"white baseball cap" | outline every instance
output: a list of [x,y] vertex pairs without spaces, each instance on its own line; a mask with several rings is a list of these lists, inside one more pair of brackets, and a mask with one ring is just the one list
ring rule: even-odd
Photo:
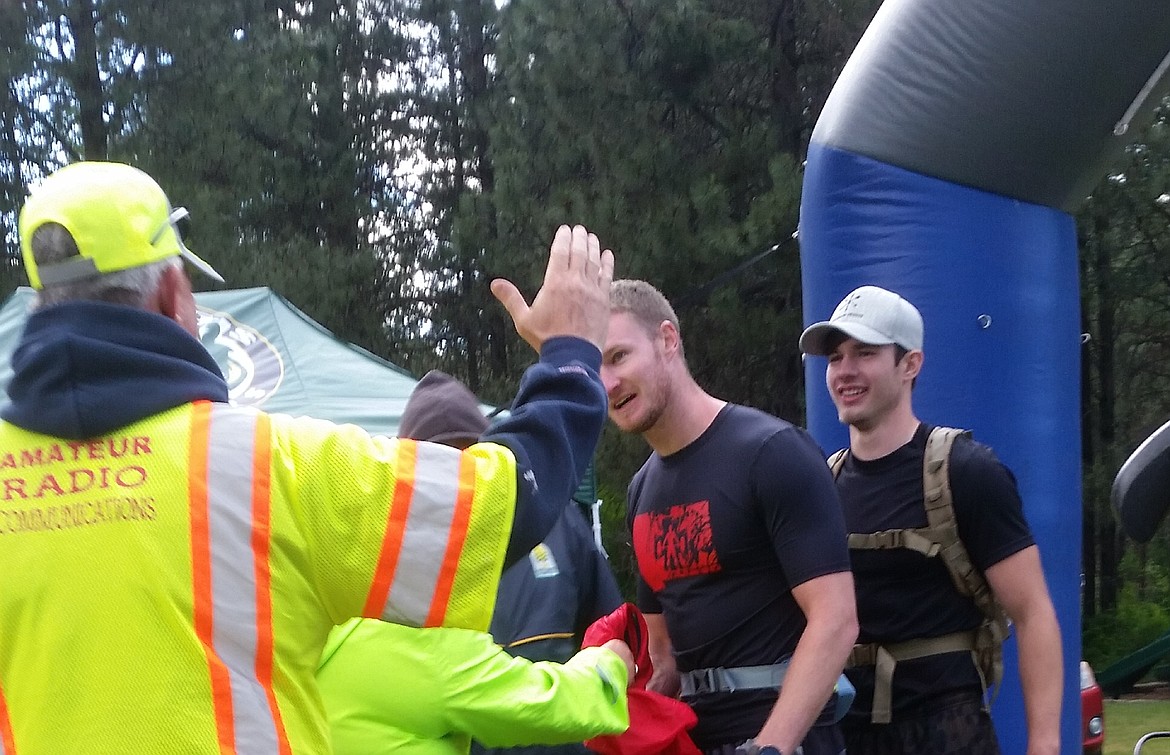
[[804,354],[826,356],[830,353],[827,345],[833,333],[841,333],[863,343],[874,345],[895,344],[909,350],[921,350],[923,346],[923,320],[918,310],[898,294],[876,286],[863,286],[854,290],[839,303],[829,320],[816,323],[805,329],[799,340],[799,347]]

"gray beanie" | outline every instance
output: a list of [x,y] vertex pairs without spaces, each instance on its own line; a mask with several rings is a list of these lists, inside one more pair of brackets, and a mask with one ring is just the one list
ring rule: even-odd
[[481,434],[489,428],[489,422],[480,409],[478,399],[465,385],[452,376],[437,370],[431,370],[419,381],[413,390],[404,409],[398,432],[399,437],[436,442],[455,447],[463,448],[476,442]]

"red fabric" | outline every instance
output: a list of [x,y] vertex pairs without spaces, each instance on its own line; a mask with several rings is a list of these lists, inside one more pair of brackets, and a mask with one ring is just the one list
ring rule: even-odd
[[628,690],[630,726],[623,734],[599,736],[584,742],[588,748],[602,755],[702,755],[686,732],[698,722],[691,708],[681,701],[645,689],[653,670],[649,655],[647,625],[641,613],[633,604],[626,603],[610,614],[597,620],[585,632],[582,646],[599,646],[612,639],[621,639],[629,646],[635,658],[637,673]]

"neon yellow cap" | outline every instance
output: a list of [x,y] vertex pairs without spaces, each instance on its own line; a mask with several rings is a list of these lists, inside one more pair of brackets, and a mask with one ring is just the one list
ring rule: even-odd
[[[87,161],[69,165],[48,176],[32,193],[20,213],[19,228],[22,255],[31,286],[36,290],[51,285],[80,281],[181,255],[198,269],[219,282],[224,280],[214,269],[185,246],[174,224],[188,214],[185,208],[173,208],[161,187],[146,172],[122,163]],[[34,232],[45,223],[58,223],[67,229],[78,246],[80,256],[38,267],[33,258],[30,241]]]

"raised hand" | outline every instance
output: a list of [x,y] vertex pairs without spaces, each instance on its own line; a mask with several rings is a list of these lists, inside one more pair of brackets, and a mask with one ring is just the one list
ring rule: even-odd
[[543,283],[530,306],[514,284],[504,279],[493,280],[491,284],[492,293],[508,311],[520,336],[538,352],[545,341],[556,336],[576,336],[603,348],[608,326],[610,286],[613,278],[614,258],[611,250],[601,251],[597,237],[582,226],[562,225],[557,231],[551,246]]

